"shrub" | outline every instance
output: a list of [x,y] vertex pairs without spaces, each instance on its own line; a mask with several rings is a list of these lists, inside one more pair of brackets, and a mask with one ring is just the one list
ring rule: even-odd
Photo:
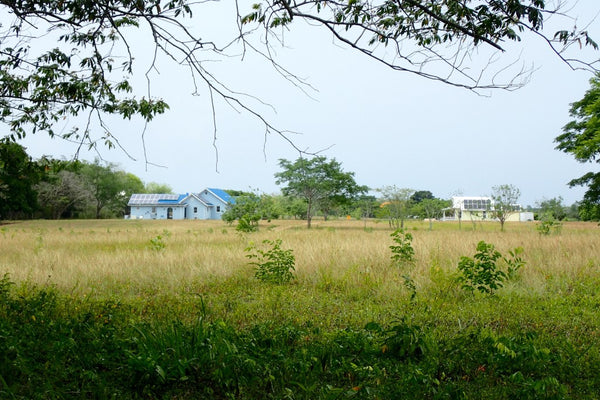
[[258,248],[253,244],[246,248],[246,252],[250,252],[245,256],[254,261],[249,263],[255,266],[255,277],[259,280],[265,282],[277,283],[279,284],[288,282],[294,278],[293,272],[295,269],[295,257],[291,249],[281,249],[282,242],[280,238],[274,241],[265,240],[261,243],[272,247],[266,251]]
[[239,232],[249,233],[258,231],[258,220],[250,217],[246,215],[243,215],[238,221],[238,225],[237,223],[236,230]]
[[414,249],[412,246],[412,241],[413,237],[412,234],[404,232],[404,229],[398,229],[391,234],[392,239],[396,245],[389,246],[392,252],[391,258],[393,263],[398,264],[411,263],[415,260],[414,255]]
[[553,232],[557,234],[561,233],[562,226],[562,222],[556,220],[552,217],[543,217],[540,222],[536,228],[539,234],[544,236],[548,236]]
[[[519,256],[523,253],[523,249],[519,247],[509,251],[511,258],[503,257],[499,251],[495,250],[494,245],[481,241],[476,246],[477,252],[473,258],[462,256],[458,264],[458,268],[462,275],[458,278],[463,284],[463,289],[471,291],[476,289],[483,293],[491,294],[496,290],[502,287],[505,280],[515,277],[518,270],[525,265],[525,261]],[[497,264],[498,260],[503,260],[507,267],[507,272],[501,270]]]
[[166,247],[166,245],[163,239],[163,235],[158,235],[155,237],[150,239],[148,248],[154,251],[159,252],[163,251]]

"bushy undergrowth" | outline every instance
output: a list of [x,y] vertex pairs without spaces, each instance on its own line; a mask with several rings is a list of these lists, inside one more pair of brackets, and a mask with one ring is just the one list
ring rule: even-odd
[[263,282],[267,282],[279,284],[287,283],[294,278],[293,272],[295,269],[295,257],[292,249],[281,249],[282,242],[281,238],[276,240],[265,240],[261,243],[269,248],[265,250],[257,247],[253,242],[246,249],[247,254],[246,257],[251,260],[250,264],[255,266],[255,278]]
[[333,398],[392,399],[482,398],[593,399],[600,391],[600,349],[597,340],[577,340],[566,335],[547,334],[540,327],[502,332],[475,323],[458,330],[441,332],[436,325],[427,321],[431,306],[412,307],[412,312],[427,323],[416,325],[408,316],[384,325],[374,321],[362,327],[350,327],[326,332],[308,325],[262,321],[239,329],[226,322],[210,319],[210,311],[200,306],[193,311],[194,318],[185,323],[178,319],[160,320],[135,318],[128,306],[111,300],[74,302],[52,289],[13,285],[6,276],[0,282],[0,398],[29,399],[67,398],[172,399],[189,398],[232,399],[329,399]]
[[[509,251],[510,258],[503,256],[499,251],[495,249],[495,246],[484,241],[480,241],[476,247],[477,251],[473,258],[466,256],[462,256],[458,264],[458,269],[461,273],[459,280],[462,284],[463,289],[470,291],[477,290],[482,293],[492,294],[497,290],[503,286],[505,281],[512,278],[515,278],[518,272],[526,263],[521,256],[523,249],[519,247]],[[497,265],[500,260],[506,265],[506,272],[502,265]]]

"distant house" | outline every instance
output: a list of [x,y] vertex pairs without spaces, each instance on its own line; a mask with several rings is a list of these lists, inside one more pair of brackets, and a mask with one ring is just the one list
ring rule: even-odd
[[136,219],[210,219],[214,220],[221,219],[222,214],[230,205],[234,203],[234,199],[224,190],[213,188],[207,188],[198,193],[174,194],[133,194],[128,203],[130,210],[130,214],[127,218]]
[[[473,196],[454,196],[452,199],[452,206],[443,210],[443,216],[441,219],[445,221],[458,220],[472,220],[476,221],[487,220],[495,220],[494,209],[494,203],[491,197]],[[507,221],[533,221],[533,213],[522,211],[520,206],[515,205],[516,211],[508,216]]]

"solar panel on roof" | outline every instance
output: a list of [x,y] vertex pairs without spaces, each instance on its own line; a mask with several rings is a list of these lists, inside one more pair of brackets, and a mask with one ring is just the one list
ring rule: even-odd
[[158,204],[162,200],[173,201],[177,201],[181,195],[173,194],[132,194],[128,204],[138,204],[142,205],[147,204]]

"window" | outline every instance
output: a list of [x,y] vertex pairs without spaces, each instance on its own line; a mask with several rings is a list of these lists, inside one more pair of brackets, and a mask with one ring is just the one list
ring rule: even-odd
[[221,212],[221,207],[220,206],[216,206],[216,212],[219,212],[217,213]]
[[194,213],[197,213],[197,207],[194,207],[193,210]]

